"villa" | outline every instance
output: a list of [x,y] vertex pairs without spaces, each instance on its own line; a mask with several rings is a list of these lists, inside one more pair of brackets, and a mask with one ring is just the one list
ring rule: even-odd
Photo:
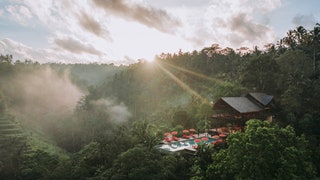
[[274,100],[273,96],[262,93],[248,93],[247,95],[239,97],[223,97],[219,99],[213,106],[212,124],[218,127],[227,123],[236,124],[243,126],[247,120],[255,118],[255,119],[268,120],[272,121],[272,114],[271,110],[273,109],[274,105]]
[[200,134],[195,133],[195,129],[184,130],[182,131],[183,135],[181,137],[177,137],[178,131],[167,132],[163,135],[165,136],[162,142],[158,147],[162,153],[172,153],[181,152],[191,154],[195,154],[199,145],[204,145],[202,144],[210,145],[225,144],[227,136],[231,133],[242,130],[244,125],[247,120],[251,119],[255,119],[268,120],[272,121],[272,113],[271,111],[274,107],[274,100],[273,96],[262,93],[249,93],[244,96],[238,97],[224,97],[220,98],[217,102],[213,104],[213,113],[211,123],[211,127],[216,127],[208,130],[204,133]]

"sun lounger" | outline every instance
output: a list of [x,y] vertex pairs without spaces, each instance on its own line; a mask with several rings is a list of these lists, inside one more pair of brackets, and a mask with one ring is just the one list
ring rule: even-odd
[[173,135],[172,140],[177,141],[180,139],[181,138],[179,138],[175,136],[174,137]]

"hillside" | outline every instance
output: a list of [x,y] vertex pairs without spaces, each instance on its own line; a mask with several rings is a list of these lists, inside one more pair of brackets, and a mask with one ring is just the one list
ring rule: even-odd
[[[147,177],[157,179],[210,179],[214,176],[221,178],[242,178],[251,174],[251,170],[258,174],[260,165],[267,166],[269,176],[280,178],[286,177],[284,172],[290,172],[290,177],[297,177],[311,179],[319,176],[319,143],[320,113],[319,115],[320,83],[319,74],[320,70],[319,37],[314,30],[292,30],[293,34],[281,39],[277,45],[272,44],[263,50],[256,47],[250,51],[235,50],[218,46],[204,47],[201,51],[169,53],[161,53],[154,62],[141,61],[127,66],[118,66],[98,64],[41,64],[34,62],[13,62],[10,55],[0,55],[0,119],[1,157],[7,157],[0,160],[0,178],[7,179],[13,176],[22,179],[91,179],[130,179]],[[227,145],[210,147],[204,146],[193,156],[187,155],[163,155],[155,146],[162,142],[165,132],[180,131],[194,127],[200,133],[204,133],[208,127],[217,128],[207,122],[212,117],[212,103],[224,96],[239,96],[249,92],[262,92],[273,95],[276,101],[275,120],[271,123],[254,120],[249,121],[244,131],[230,135],[226,140]],[[274,162],[259,156],[258,151],[264,154],[274,156]],[[257,166],[252,165],[251,159],[260,159]],[[251,169],[242,169],[243,163],[248,163]],[[245,151],[234,152],[238,148],[247,149]],[[249,147],[242,147],[245,139]],[[228,172],[224,166],[232,167]],[[264,148],[265,144],[269,144],[268,148]],[[19,152],[25,148],[25,153]],[[11,156],[5,156],[9,151]]]

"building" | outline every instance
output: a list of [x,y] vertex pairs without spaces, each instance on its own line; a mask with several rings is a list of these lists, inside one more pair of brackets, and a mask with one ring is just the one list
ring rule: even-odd
[[219,99],[213,106],[213,110],[214,112],[212,118],[212,125],[217,126],[221,126],[227,123],[237,124],[240,125],[244,125],[245,122],[250,119],[272,120],[272,115],[271,111],[274,106],[274,100],[273,96],[262,93],[249,93],[244,96],[238,97],[223,97]]

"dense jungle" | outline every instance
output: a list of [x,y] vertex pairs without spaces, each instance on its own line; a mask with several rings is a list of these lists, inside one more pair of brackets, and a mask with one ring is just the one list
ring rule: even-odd
[[[131,179],[191,179],[195,180],[206,179],[318,179],[320,175],[320,48],[320,25],[316,24],[314,28],[309,30],[301,26],[288,31],[287,35],[274,44],[268,44],[262,47],[232,49],[214,44],[199,51],[158,54],[155,60],[151,62],[140,60],[136,63],[128,65],[101,64],[97,63],[86,64],[40,63],[29,59],[13,61],[12,54],[2,54],[0,58],[0,179]],[[195,128],[204,133],[209,119],[211,128],[215,126],[210,120],[212,116],[212,104],[222,97],[240,96],[249,92],[263,92],[274,96],[276,107],[274,111],[274,119],[271,123],[263,120],[253,119],[247,121],[244,131],[230,134],[224,145],[210,146],[200,146],[194,155],[180,154],[163,154],[155,147],[164,139],[164,132]]]

